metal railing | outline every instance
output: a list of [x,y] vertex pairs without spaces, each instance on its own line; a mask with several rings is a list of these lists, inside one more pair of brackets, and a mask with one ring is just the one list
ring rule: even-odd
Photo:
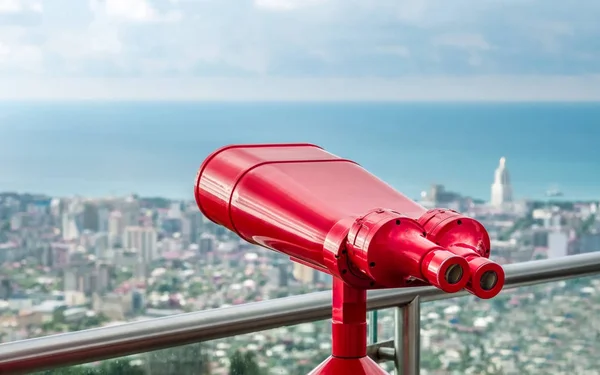
[[[98,328],[0,344],[0,374],[15,374],[102,360],[199,342],[223,338],[254,332],[326,319],[331,316],[331,292],[326,291],[177,315],[108,327]],[[420,303],[466,295],[466,292],[447,294],[433,287],[370,291],[368,295],[368,310],[396,308],[396,331],[394,340],[369,346],[369,355],[380,362],[394,360],[398,375],[414,375],[419,373],[420,327]],[[533,261],[505,266],[506,276],[505,289],[592,275],[600,274],[600,252],[547,260]]]

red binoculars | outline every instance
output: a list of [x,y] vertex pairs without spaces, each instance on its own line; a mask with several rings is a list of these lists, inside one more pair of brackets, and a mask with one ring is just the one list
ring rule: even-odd
[[502,289],[505,276],[501,266],[490,260],[490,239],[486,230],[478,221],[447,209],[427,209],[400,193],[353,161],[341,158],[311,144],[267,144],[263,145],[233,145],[216,150],[203,162],[196,179],[195,196],[198,207],[207,218],[229,229],[247,241],[287,255],[294,261],[332,275],[354,288],[370,289],[433,285],[448,293],[456,292],[464,288],[476,296],[485,299],[494,297]]

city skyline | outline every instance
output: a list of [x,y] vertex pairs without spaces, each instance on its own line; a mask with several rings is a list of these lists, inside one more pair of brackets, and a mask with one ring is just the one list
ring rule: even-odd
[[[0,317],[0,343],[97,327],[103,327],[173,315],[313,292],[330,288],[331,279],[315,271],[309,272],[278,253],[247,243],[224,228],[206,220],[195,203],[159,202],[126,197],[109,201],[68,199],[57,199],[43,204],[26,196],[4,196],[0,194]],[[460,359],[460,351],[470,352],[485,342],[486,358],[507,373],[533,373],[550,368],[566,370],[573,366],[581,373],[598,367],[593,347],[588,351],[563,351],[561,347],[596,343],[597,327],[593,306],[599,300],[596,294],[585,294],[599,287],[598,280],[585,278],[505,291],[489,302],[481,301],[472,296],[429,303],[422,306],[423,326],[422,368],[440,374],[455,371],[484,373],[478,370],[483,363]],[[437,188],[431,197],[435,206],[456,209],[481,222],[490,235],[493,259],[503,264],[562,257],[597,251],[600,238],[597,204],[554,205],[545,203],[495,207],[471,203],[457,194]],[[322,345],[331,337],[330,326],[322,322],[281,328],[262,335],[255,334],[202,343],[206,367],[201,374],[223,375],[236,373],[228,360],[239,350],[250,350],[256,354],[255,362],[260,370],[251,375],[264,375],[273,368],[286,375],[305,374],[329,353]],[[182,368],[189,360],[161,352],[124,358],[118,362],[143,374],[179,374],[193,372]],[[393,320],[388,311],[380,311],[378,332],[381,338],[392,335]],[[99,369],[96,363],[80,368],[87,373],[113,373],[102,368],[116,362],[108,360]],[[156,357],[177,368],[170,370],[155,370]],[[504,355],[506,348],[521,347],[519,358]],[[539,353],[552,353],[554,362],[539,361]],[[539,339],[550,336],[562,345]],[[275,350],[285,344],[292,350]],[[532,325],[522,323],[533,317]]]
[[[485,202],[492,207],[501,208],[507,204],[511,204],[515,202],[513,195],[513,191],[506,157],[503,156],[499,158],[499,164],[494,172],[489,199],[464,195],[459,192],[450,191],[444,193],[448,193],[481,202]],[[176,201],[188,203],[193,203],[194,199],[193,195],[186,198],[181,197],[179,198],[164,196],[159,194],[142,196],[135,192],[131,192],[124,194],[110,194],[95,196],[91,196],[83,194],[77,194],[66,196],[54,196],[50,194],[30,192],[6,191],[0,191],[0,195],[13,193],[18,194],[29,194],[35,196],[41,196],[54,199],[79,199],[99,202],[123,199],[123,198],[130,199],[138,198],[143,199],[163,199],[167,201]],[[541,202],[551,200],[555,202],[583,202],[587,203],[600,202],[600,198],[596,199],[564,199],[563,192],[555,185],[549,187],[546,193],[547,199],[522,199],[519,201],[526,201]],[[431,183],[430,189],[444,189],[447,187],[442,183]],[[428,202],[428,194],[426,190],[422,190],[420,194],[420,198],[422,202]]]
[[[22,191],[0,190],[0,195],[7,194],[28,195],[60,199],[81,199],[93,201],[116,200],[126,197],[137,197],[143,199],[163,199],[171,201],[190,202],[194,202],[193,190],[190,190],[190,197],[174,197],[158,193],[152,194],[141,195],[134,191],[126,192],[108,192],[104,194],[91,195],[78,193],[67,195],[59,195],[51,194],[41,191]],[[497,179],[499,171],[508,177],[508,168],[504,169],[505,157],[500,157],[500,167],[496,169],[494,178],[492,178],[490,197],[479,197],[466,194],[464,197],[472,199],[476,201],[483,201],[488,203],[493,206],[502,206],[503,203],[509,203],[513,202],[513,193],[510,181],[506,182]],[[527,198],[517,199],[517,201],[544,201],[550,199],[556,202],[595,202],[600,201],[600,197],[597,199],[580,199],[564,197],[563,193],[556,184],[549,186],[546,192],[547,199],[535,199]],[[428,188],[434,186],[448,187],[442,182],[435,182],[428,186],[423,187]],[[425,197],[426,190],[421,190],[420,194],[421,198]],[[416,194],[412,199],[417,199]],[[453,190],[450,185],[450,190]]]

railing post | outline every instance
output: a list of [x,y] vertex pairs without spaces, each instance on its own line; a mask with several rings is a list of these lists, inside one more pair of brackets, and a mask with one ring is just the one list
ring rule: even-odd
[[420,298],[417,296],[407,305],[395,308],[395,333],[394,337],[395,363],[396,375],[419,375],[420,367]]

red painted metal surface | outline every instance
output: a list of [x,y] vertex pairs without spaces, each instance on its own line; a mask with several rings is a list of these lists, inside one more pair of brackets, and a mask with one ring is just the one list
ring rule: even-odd
[[423,214],[418,220],[423,227],[427,234],[427,238],[452,252],[465,258],[468,262],[469,272],[471,276],[465,289],[479,298],[488,299],[497,295],[504,285],[505,277],[504,271],[500,265],[488,259],[491,247],[489,235],[482,224],[453,210],[443,209],[433,209]]
[[366,311],[366,301],[367,295],[365,289],[354,288],[344,283],[341,279],[335,278],[333,283],[332,314],[332,356],[339,358],[361,358],[366,356],[367,334]]
[[229,145],[216,151],[204,161],[197,176],[195,191],[196,202],[205,216],[216,223],[226,227],[247,241],[286,254],[293,260],[334,276],[332,323],[333,327],[333,356],[321,365],[315,374],[375,374],[386,373],[366,358],[366,289],[432,285],[450,293],[466,288],[472,293],[482,298],[492,298],[502,289],[505,274],[499,265],[488,260],[490,248],[489,235],[480,223],[453,211],[440,209],[429,211],[397,191],[352,161],[340,158],[314,145],[308,144]]
[[385,371],[369,357],[365,357],[348,359],[331,356],[307,375],[385,375],[389,374]]

